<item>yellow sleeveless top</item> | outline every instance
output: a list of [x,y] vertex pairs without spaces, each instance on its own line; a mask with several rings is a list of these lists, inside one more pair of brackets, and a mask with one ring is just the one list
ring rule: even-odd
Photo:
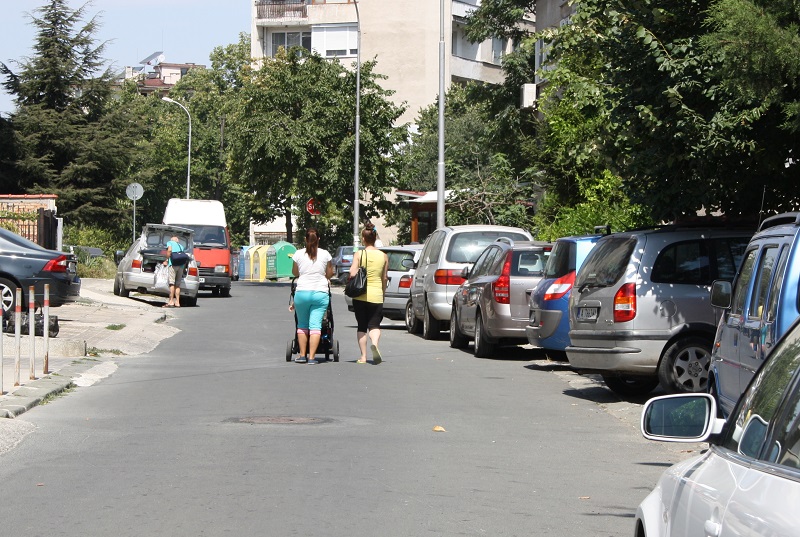
[[360,250],[353,255],[358,257],[360,263],[363,259],[363,266],[365,266],[367,271],[367,293],[354,298],[353,300],[360,300],[372,303],[383,303],[384,299],[383,292],[382,276],[386,259],[384,252],[377,250]]

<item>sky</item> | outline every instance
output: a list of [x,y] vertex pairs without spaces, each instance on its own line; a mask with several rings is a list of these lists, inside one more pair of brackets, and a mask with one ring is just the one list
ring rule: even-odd
[[[163,51],[166,63],[193,63],[209,65],[209,55],[215,47],[236,43],[240,32],[250,33],[251,0],[88,0],[67,0],[69,7],[75,10],[86,4],[85,22],[98,15],[100,28],[95,35],[97,42],[107,42],[105,56],[116,72],[122,71],[126,66],[139,66],[141,61],[154,52]],[[18,67],[14,62],[31,56],[36,31],[26,14],[34,14],[36,9],[48,4],[48,0],[0,0],[0,60],[17,73]],[[13,98],[0,87],[0,114],[7,115],[14,110]]]

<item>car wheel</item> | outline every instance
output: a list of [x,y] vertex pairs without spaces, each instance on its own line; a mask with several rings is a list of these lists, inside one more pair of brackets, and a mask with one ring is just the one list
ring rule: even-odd
[[15,303],[15,297],[17,286],[11,281],[4,278],[0,278],[0,301],[2,301],[2,310],[8,312],[13,310]]
[[408,300],[405,310],[405,322],[408,333],[413,334],[419,334],[421,331],[421,324],[419,320],[415,315],[413,309],[413,305],[410,299]]
[[220,296],[225,297],[230,297],[230,287],[221,287],[220,289],[219,287],[219,292]]
[[565,351],[546,349],[545,354],[548,359],[552,361],[559,362],[568,362],[567,355]]
[[622,396],[633,396],[644,395],[652,391],[659,383],[657,377],[640,377],[603,375],[603,379],[607,387],[612,391]]
[[670,346],[664,354],[658,368],[658,378],[663,388],[669,393],[681,393],[706,392],[708,388],[709,369],[711,361],[711,342],[701,337],[689,337],[677,341]]
[[424,310],[423,325],[422,330],[424,339],[429,340],[434,340],[439,338],[441,330],[439,321],[434,318],[426,302],[423,306]]
[[130,291],[125,288],[120,275],[119,278],[119,296],[125,298],[129,297],[130,293]]
[[220,295],[220,289],[216,287],[215,287],[211,289],[212,296],[216,297]]
[[451,313],[449,332],[450,347],[460,349],[465,348],[468,344],[469,340],[461,331],[458,325],[456,309],[454,306]]
[[195,307],[197,304],[197,297],[185,297],[180,299],[184,306],[192,307]]
[[113,293],[116,297],[120,295],[120,291],[119,278],[115,276],[113,286]]
[[474,348],[474,355],[477,357],[488,357],[492,355],[494,347],[485,331],[481,313],[477,313],[476,320]]

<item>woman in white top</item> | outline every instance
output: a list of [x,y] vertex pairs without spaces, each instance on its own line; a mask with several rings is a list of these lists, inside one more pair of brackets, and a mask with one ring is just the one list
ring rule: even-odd
[[329,305],[329,280],[333,274],[333,268],[331,262],[332,257],[326,250],[318,248],[319,238],[317,230],[312,228],[306,232],[305,243],[306,247],[295,252],[293,259],[293,275],[297,278],[294,299],[294,306],[297,316],[297,334],[299,350],[299,355],[295,362],[302,363],[317,364],[315,357],[321,338],[322,319]]

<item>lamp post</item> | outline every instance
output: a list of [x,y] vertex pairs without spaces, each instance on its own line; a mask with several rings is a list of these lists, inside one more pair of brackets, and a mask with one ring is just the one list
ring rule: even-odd
[[191,151],[192,129],[191,115],[186,107],[178,102],[168,97],[165,96],[161,98],[163,101],[177,105],[186,112],[188,119],[188,144],[187,167],[186,199],[190,199],[190,181],[191,159]]
[[444,161],[445,149],[445,48],[445,4],[444,0],[440,0],[440,30],[439,53],[439,86],[438,121],[438,152],[437,175],[437,229],[445,226],[445,165]]
[[354,247],[359,246],[359,178],[360,156],[360,99],[361,35],[360,16],[357,0],[354,5],[356,11],[357,23],[357,53],[356,76],[356,103],[355,126],[355,154],[354,177],[354,200],[353,243]]

